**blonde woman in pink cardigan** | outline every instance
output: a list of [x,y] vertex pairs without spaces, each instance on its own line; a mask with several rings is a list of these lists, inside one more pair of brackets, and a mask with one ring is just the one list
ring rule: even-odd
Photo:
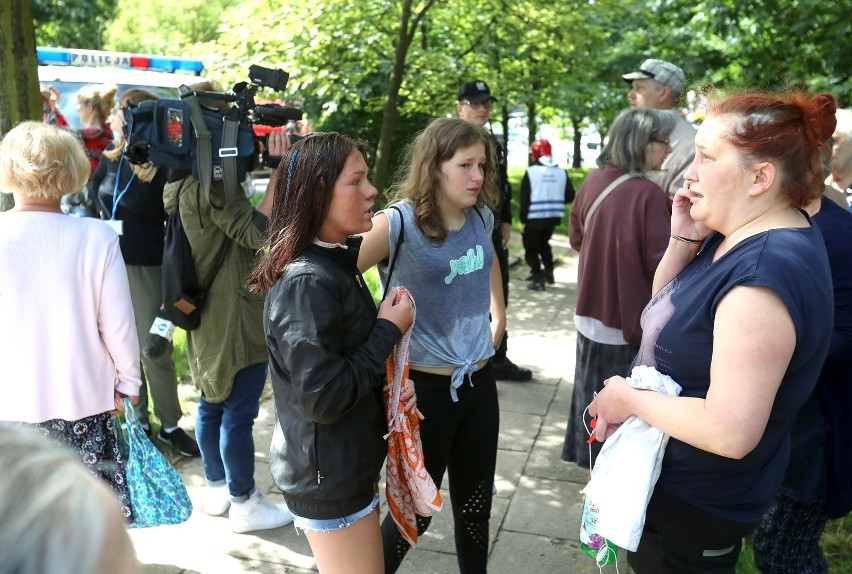
[[0,420],[33,425],[50,437],[75,449],[81,460],[92,473],[106,479],[119,497],[125,518],[132,516],[121,458],[113,432],[111,415],[121,411],[124,396],[136,402],[140,385],[139,350],[126,273],[115,230],[100,220],[65,216],[60,209],[61,196],[81,189],[89,176],[89,164],[75,137],[66,131],[37,122],[24,122],[7,133],[0,144],[0,191],[14,194],[15,208],[0,215]]

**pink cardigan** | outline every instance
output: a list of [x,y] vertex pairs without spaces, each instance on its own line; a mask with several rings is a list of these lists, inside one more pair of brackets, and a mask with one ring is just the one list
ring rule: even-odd
[[140,353],[127,275],[115,232],[105,223],[96,219],[76,218],[56,213],[11,211],[0,214],[0,420],[35,423],[53,419],[75,420],[112,410],[116,390],[128,395],[138,395],[140,384]]

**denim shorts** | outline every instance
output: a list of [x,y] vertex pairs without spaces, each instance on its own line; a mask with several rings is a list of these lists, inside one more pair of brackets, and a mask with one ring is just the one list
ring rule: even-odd
[[352,525],[359,520],[369,515],[379,503],[379,496],[377,492],[368,506],[363,509],[342,518],[328,519],[316,519],[304,518],[293,514],[293,524],[298,530],[320,532],[327,532],[342,529]]

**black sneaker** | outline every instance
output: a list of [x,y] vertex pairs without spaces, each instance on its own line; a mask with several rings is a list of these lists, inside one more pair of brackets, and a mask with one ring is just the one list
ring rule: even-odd
[[546,291],[545,284],[542,279],[534,279],[527,284],[527,288],[531,290],[538,291]]
[[545,270],[545,279],[546,283],[550,285],[554,285],[555,281],[554,274],[552,269],[548,270]]
[[503,380],[521,382],[530,381],[532,378],[532,373],[530,369],[520,367],[513,363],[507,358],[503,358],[498,360],[494,360],[492,365],[495,378],[499,380]]
[[178,428],[171,432],[167,432],[161,429],[156,438],[161,442],[175,447],[183,456],[195,457],[200,455],[199,449],[195,440],[180,428]]

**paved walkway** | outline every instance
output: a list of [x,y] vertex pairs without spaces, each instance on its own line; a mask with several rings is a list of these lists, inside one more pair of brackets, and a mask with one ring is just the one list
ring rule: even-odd
[[[581,489],[589,477],[587,471],[559,460],[571,395],[574,366],[575,332],[572,319],[575,305],[577,258],[562,235],[551,240],[560,263],[555,270],[556,285],[544,292],[526,290],[527,267],[520,260],[520,235],[516,235],[510,245],[513,260],[509,317],[509,355],[512,360],[534,370],[534,381],[526,383],[498,382],[501,420],[496,478],[497,493],[492,509],[489,572],[498,574],[555,573],[598,574],[594,561],[579,550],[577,538],[582,502]],[[291,526],[248,534],[232,534],[226,517],[209,517],[197,510],[185,524],[130,531],[144,574],[312,573],[317,570],[306,539]],[[449,495],[444,492],[445,510],[434,518],[430,529],[407,557],[400,572],[404,574],[457,573]],[[272,396],[267,390],[255,427],[257,484],[272,500],[282,500],[268,473],[268,451],[274,418]],[[184,478],[192,500],[200,500],[204,482],[200,459],[179,459],[174,462]],[[629,571],[622,557],[618,566],[621,573]],[[602,571],[616,572],[611,565]]]

